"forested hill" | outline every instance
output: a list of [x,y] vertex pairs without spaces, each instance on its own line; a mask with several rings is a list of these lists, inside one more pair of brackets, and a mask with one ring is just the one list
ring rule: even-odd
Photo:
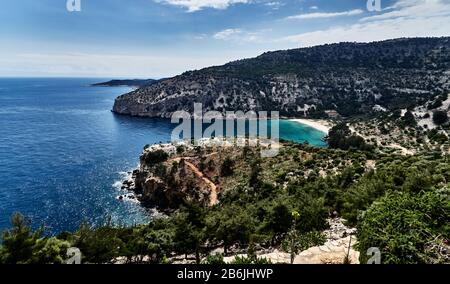
[[294,116],[325,117],[327,113],[336,113],[345,117],[371,115],[378,111],[405,108],[421,105],[450,90],[450,37],[442,38],[421,38],[399,39],[369,43],[343,43],[265,53],[255,58],[236,61],[227,64],[189,72],[142,88],[117,98],[113,110],[118,113],[140,116],[167,117],[177,110],[192,110],[193,102],[202,102],[207,110],[280,110],[282,115]]

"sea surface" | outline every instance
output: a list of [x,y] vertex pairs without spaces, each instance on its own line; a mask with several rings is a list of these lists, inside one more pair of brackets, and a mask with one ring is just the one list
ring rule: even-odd
[[[119,201],[116,197],[127,192],[120,189],[120,181],[126,177],[127,173],[138,166],[139,157],[144,145],[169,141],[171,132],[175,126],[168,120],[130,117],[112,114],[111,110],[115,97],[133,89],[126,87],[92,87],[90,84],[110,80],[105,78],[87,79],[0,78],[0,231],[10,226],[10,218],[13,213],[19,212],[31,218],[35,227],[44,224],[49,234],[56,234],[63,231],[75,231],[84,221],[95,226],[111,222],[117,225],[132,225],[148,221],[152,217],[150,213],[133,201]],[[324,134],[312,128],[291,121],[280,121],[280,137],[297,142],[306,142],[321,147],[325,146],[323,140]]]

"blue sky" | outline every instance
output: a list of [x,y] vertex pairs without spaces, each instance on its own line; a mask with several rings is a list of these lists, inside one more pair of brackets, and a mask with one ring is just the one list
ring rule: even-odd
[[301,47],[343,41],[372,41],[400,37],[425,36],[450,36],[450,0],[381,0],[382,11],[368,11],[367,0],[206,0],[80,0],[81,12],[69,12],[66,8],[66,0],[2,0],[0,7],[0,76],[34,76],[119,77],[123,78],[140,77],[158,78],[175,75],[185,71],[225,63],[233,60],[256,56],[266,51]]

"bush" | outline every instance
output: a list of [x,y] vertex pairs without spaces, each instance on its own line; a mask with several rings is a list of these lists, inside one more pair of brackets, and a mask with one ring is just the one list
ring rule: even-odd
[[349,189],[342,194],[342,215],[350,224],[355,225],[357,222],[357,218],[360,211],[365,210],[372,204],[374,200],[384,195],[388,185],[384,182],[382,178],[371,178],[365,177],[365,178]]
[[168,159],[169,155],[165,151],[161,150],[156,150],[158,151],[154,151],[146,153],[143,158],[146,164],[151,166],[164,162]]
[[369,151],[373,150],[373,146],[365,143],[365,140],[360,136],[352,134],[348,126],[344,123],[340,123],[332,128],[329,132],[327,139],[330,148],[335,149],[340,149],[344,150],[355,149],[360,150]]
[[441,125],[447,122],[448,121],[448,117],[447,112],[443,111],[435,111],[433,114],[433,122],[438,125]]
[[222,163],[220,169],[220,175],[223,177],[231,176],[233,174],[234,170],[233,171],[234,163],[231,159],[227,157]]
[[223,255],[221,254],[216,254],[214,255],[209,255],[202,263],[202,264],[217,265],[221,265],[225,264]]
[[236,265],[246,265],[250,264],[263,265],[271,264],[271,261],[266,259],[267,258],[256,258],[256,259],[249,257],[241,256],[243,257],[237,256],[236,256],[234,260],[231,263],[231,264]]
[[377,247],[381,250],[382,263],[387,264],[402,264],[433,263],[441,261],[436,257],[437,251],[435,249],[444,236],[450,236],[450,197],[448,193],[438,193],[435,191],[429,191],[418,194],[414,194],[407,192],[395,192],[388,194],[375,203],[361,216],[361,220],[358,226],[358,242],[357,246],[361,254],[360,259],[361,263],[366,263],[369,257],[365,253],[370,247]]

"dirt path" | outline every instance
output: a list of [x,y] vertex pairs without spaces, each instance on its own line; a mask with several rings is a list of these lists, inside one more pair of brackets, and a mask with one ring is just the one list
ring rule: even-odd
[[[209,206],[213,206],[217,204],[218,203],[218,199],[217,186],[209,179],[193,164],[185,159],[184,160],[185,164],[193,171],[196,176],[202,179],[205,183],[209,185],[211,191],[210,192],[210,201]],[[172,160],[178,162],[180,162],[182,158],[176,158]]]

